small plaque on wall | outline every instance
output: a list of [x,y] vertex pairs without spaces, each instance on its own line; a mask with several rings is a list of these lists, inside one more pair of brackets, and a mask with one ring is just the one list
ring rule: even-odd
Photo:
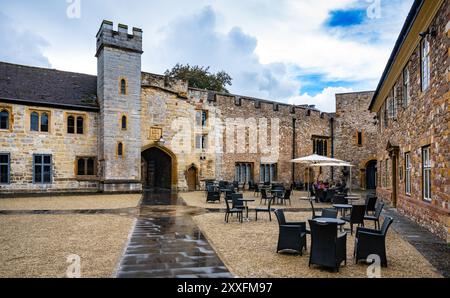
[[150,140],[153,141],[159,141],[161,139],[162,135],[162,128],[156,127],[152,127],[150,130]]

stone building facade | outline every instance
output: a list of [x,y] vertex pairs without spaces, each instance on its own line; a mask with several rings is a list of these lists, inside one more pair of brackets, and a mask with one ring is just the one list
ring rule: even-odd
[[450,5],[448,0],[441,1],[415,1],[381,81],[370,106],[371,111],[377,114],[378,122],[376,144],[378,167],[378,196],[389,202],[399,210],[448,241],[450,224],[449,210],[450,190],[450,150],[449,146],[450,122],[450,95],[449,91],[450,75]]
[[377,183],[377,168],[376,147],[377,127],[375,121],[376,114],[371,112],[367,109],[374,94],[373,90],[367,92],[360,92],[340,94],[336,94],[336,104],[334,154],[337,159],[343,160],[349,162],[354,166],[351,173],[348,168],[339,170],[336,175],[343,178],[347,181],[352,177],[352,187],[370,190],[376,189]]
[[[87,75],[4,63],[0,63],[0,156],[1,176],[0,191],[2,195],[35,192],[137,192],[147,188],[163,188],[182,191],[202,189],[206,180],[251,181],[274,181],[289,184],[293,181],[311,181],[319,177],[325,180],[332,178],[328,169],[317,169],[308,175],[304,166],[291,164],[290,159],[315,153],[333,156],[333,136],[334,115],[320,112],[312,106],[296,106],[243,96],[190,88],[187,82],[141,71],[143,30],[133,27],[130,34],[127,26],[120,23],[115,31],[111,22],[104,20],[97,34],[97,76]],[[22,81],[27,81],[26,89]]]

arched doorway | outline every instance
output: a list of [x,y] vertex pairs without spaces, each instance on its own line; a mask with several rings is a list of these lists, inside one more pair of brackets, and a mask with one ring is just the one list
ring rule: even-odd
[[195,191],[197,190],[198,180],[198,171],[194,164],[187,170],[186,175],[186,176],[188,188],[189,191]]
[[142,152],[142,182],[145,188],[150,189],[159,189],[170,190],[176,187],[176,181],[174,181],[174,177],[176,177],[176,171],[174,171],[176,161],[174,155],[170,151],[160,147],[155,146],[147,149]]
[[368,190],[372,190],[376,189],[377,185],[376,181],[377,171],[377,161],[375,160],[371,160],[366,164],[365,179],[366,189]]

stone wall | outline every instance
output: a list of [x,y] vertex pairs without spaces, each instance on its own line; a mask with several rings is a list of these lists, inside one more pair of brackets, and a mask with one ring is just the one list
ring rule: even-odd
[[[377,127],[375,124],[376,113],[371,113],[368,109],[371,100],[375,92],[354,92],[356,93],[336,94],[336,109],[334,150],[336,158],[349,162],[354,166],[352,169],[352,185],[356,188],[365,188],[365,173],[367,163],[372,160],[377,160],[376,155],[376,141]],[[361,132],[362,138],[362,144],[358,145],[358,132]],[[337,169],[337,175],[343,178],[342,169]]]
[[[449,231],[450,171],[450,148],[449,144],[450,126],[450,106],[449,77],[450,54],[449,41],[450,35],[448,22],[450,15],[450,7],[446,0],[431,25],[437,28],[437,37],[430,38],[431,56],[431,78],[430,87],[423,93],[421,89],[420,60],[420,47],[418,46],[411,55],[408,68],[410,73],[411,94],[409,104],[405,106],[399,106],[396,119],[389,119],[385,128],[384,121],[380,121],[378,128],[377,149],[377,158],[379,162],[379,182],[388,181],[387,185],[379,184],[378,195],[386,201],[392,202],[393,194],[392,174],[395,173],[399,180],[398,187],[397,208],[402,212],[411,217],[428,229],[445,239],[449,240]],[[422,172],[422,150],[423,146],[430,146],[432,165],[431,169],[432,193],[432,199],[429,203],[423,199]],[[405,155],[408,151],[411,155],[411,194],[406,195],[405,184]],[[387,151],[388,143],[399,147],[398,168],[392,171],[392,160]],[[390,161],[389,166],[386,176],[386,160]],[[397,80],[398,85],[404,79],[400,76]]]
[[[98,123],[99,113],[85,112],[9,104],[0,103],[0,107],[10,108],[13,116],[11,131],[0,130],[0,153],[10,153],[11,166],[10,171],[10,185],[0,185],[1,194],[29,192],[77,191],[96,191],[98,187],[98,179],[94,177],[90,179],[76,177],[76,157],[96,157],[98,148]],[[33,154],[52,154],[52,161],[53,183],[42,185],[33,183]],[[46,111],[50,116],[49,132],[30,132],[30,115],[31,111]],[[67,134],[67,113],[73,113],[84,116],[85,122],[83,135],[73,134]]]

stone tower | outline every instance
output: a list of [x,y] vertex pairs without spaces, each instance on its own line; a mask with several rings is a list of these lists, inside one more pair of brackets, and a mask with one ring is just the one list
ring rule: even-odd
[[102,188],[103,192],[126,191],[142,191],[141,176],[141,107],[140,103],[141,83],[142,30],[134,27],[131,34],[128,33],[128,26],[119,24],[117,32],[113,28],[113,22],[103,21],[97,35],[97,66],[98,70],[97,89],[100,108],[99,127],[99,173],[102,178]]

